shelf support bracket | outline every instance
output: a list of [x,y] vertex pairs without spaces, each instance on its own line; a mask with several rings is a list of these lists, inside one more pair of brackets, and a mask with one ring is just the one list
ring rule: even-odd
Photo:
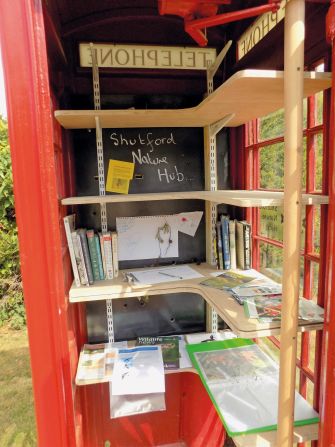
[[232,40],[229,40],[227,43],[216,58],[214,62],[207,69],[207,78],[210,78],[213,82],[213,79],[218,69],[226,55],[230,48],[232,44]]
[[223,119],[222,119],[210,125],[210,136],[211,138],[216,136],[218,132],[224,128],[235,116],[235,114],[234,113],[226,115]]
[[[105,186],[104,161],[102,131],[99,117],[95,116],[96,132],[96,142],[97,154],[98,170],[99,192],[99,196],[105,196]],[[100,84],[99,79],[99,70],[96,55],[94,48],[93,43],[90,43],[92,62],[93,88],[94,94],[94,110],[101,110]],[[112,300],[107,298],[106,303],[106,310],[108,334],[108,340],[110,344],[114,342],[114,334],[113,317]],[[101,225],[102,233],[106,233],[108,231],[107,210],[106,203],[100,203],[101,221]]]
[[[216,135],[227,123],[231,119],[231,115],[229,115],[211,126],[206,126],[204,130],[204,143],[206,154],[205,158],[206,162],[205,172],[206,182],[206,189],[212,191],[217,191],[217,175],[216,152]],[[206,233],[207,247],[208,247],[206,255],[207,263],[211,265],[216,265],[215,248],[215,241],[217,213],[217,205],[211,202],[206,202]],[[214,76],[232,44],[230,40],[221,51],[212,65],[208,63],[207,72],[207,95],[213,93],[214,89],[214,84],[213,80]],[[208,332],[218,332],[218,316],[214,308],[207,304],[207,320],[206,324]]]

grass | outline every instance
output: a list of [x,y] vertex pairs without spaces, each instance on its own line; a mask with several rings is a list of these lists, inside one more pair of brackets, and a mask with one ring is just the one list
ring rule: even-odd
[[5,327],[0,327],[0,334],[0,427],[0,447],[37,447],[36,429],[35,425],[34,410],[28,343],[26,330],[15,331]]

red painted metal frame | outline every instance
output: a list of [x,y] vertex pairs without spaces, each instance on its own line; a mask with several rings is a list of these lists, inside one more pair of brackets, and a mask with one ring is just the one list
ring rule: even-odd
[[160,14],[172,14],[180,16],[184,18],[185,31],[197,42],[199,46],[206,46],[208,42],[206,36],[202,30],[207,28],[225,24],[244,19],[260,15],[270,11],[275,12],[279,9],[281,0],[268,0],[267,4],[216,15],[219,4],[230,4],[232,0],[158,0]]
[[321,373],[321,403],[320,410],[321,412],[320,447],[335,447],[335,353],[334,349],[335,343],[335,271],[334,267],[335,263],[335,230],[334,226],[335,212],[335,185],[334,181],[335,165],[335,130],[334,126],[335,114],[335,1],[331,0],[331,5],[327,17],[327,36],[332,45],[332,81],[331,100],[329,122],[329,145],[328,168],[329,199],[328,216],[327,249],[326,258],[327,260],[325,282],[325,321],[323,343],[323,354],[324,366]]
[[[317,135],[323,135],[324,151],[323,168],[325,173],[327,150],[325,131],[327,127],[327,111],[325,105],[323,114],[325,122],[321,124],[317,124],[315,119],[316,105],[315,97],[308,99],[307,129],[303,132],[306,139],[306,193],[321,193],[316,188],[316,168],[315,139]],[[261,141],[259,138],[260,132],[260,120],[255,120],[245,125],[245,132],[247,144],[245,148],[246,171],[247,187],[253,189],[260,189],[260,150],[266,150],[266,146],[282,142],[284,137],[277,137]],[[323,278],[325,273],[325,263],[321,262],[322,256],[314,252],[315,220],[315,207],[306,205],[306,223],[305,246],[301,254],[304,260],[304,288],[303,293],[306,298],[312,299],[313,276],[312,271],[314,263],[320,264],[319,273],[319,278]],[[318,400],[320,396],[319,383],[322,357],[316,352],[314,371],[310,370],[310,346],[313,335],[304,332],[301,336],[301,344],[300,359],[297,359],[297,366],[300,372],[299,390],[303,396],[307,397],[307,387],[308,381],[314,384],[314,405],[318,410],[319,406]],[[255,268],[260,268],[260,243],[266,243],[282,248],[282,242],[270,239],[260,234],[260,209],[253,209],[250,215],[253,227],[253,264]],[[326,229],[326,219],[324,206],[321,211],[321,229],[320,242],[322,253],[325,253],[326,240],[323,235]],[[322,281],[319,280],[318,303],[323,306],[324,298],[324,291],[322,287]],[[322,337],[322,332],[318,331],[316,335],[315,351],[321,347]],[[281,343],[274,337],[269,338],[279,348]],[[322,193],[326,193],[325,188],[327,183],[324,179]],[[318,442],[313,442],[313,447],[317,446]],[[298,447],[302,447],[305,443],[300,443]]]
[[21,265],[28,327],[38,438],[39,446],[58,447],[76,446],[67,321],[67,301],[65,297],[59,217],[56,172],[54,156],[53,134],[46,48],[41,2],[37,0],[0,0],[0,33],[7,97],[9,132],[13,169],[14,189],[20,249]]

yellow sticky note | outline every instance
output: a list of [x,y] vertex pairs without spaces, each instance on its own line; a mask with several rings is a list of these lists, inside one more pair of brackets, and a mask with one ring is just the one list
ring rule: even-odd
[[106,191],[127,194],[129,190],[129,185],[130,181],[133,177],[134,171],[134,163],[115,160],[110,159],[109,164],[106,185]]

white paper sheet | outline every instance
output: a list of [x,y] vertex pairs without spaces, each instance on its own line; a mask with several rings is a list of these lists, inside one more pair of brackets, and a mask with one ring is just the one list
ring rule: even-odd
[[178,232],[180,231],[192,236],[194,236],[204,212],[190,212],[173,215],[151,216],[125,217],[116,217],[116,228],[118,235],[118,244],[119,260],[155,259],[177,257],[179,256],[178,241]]
[[179,265],[175,266],[156,268],[139,271],[133,271],[129,272],[132,278],[136,278],[137,282],[141,284],[149,285],[175,281],[196,278],[200,278],[204,276],[187,265]]
[[111,390],[113,395],[147,394],[154,393],[161,393],[165,392],[165,381],[162,354],[160,346],[143,346],[135,348],[120,349],[114,365]]

